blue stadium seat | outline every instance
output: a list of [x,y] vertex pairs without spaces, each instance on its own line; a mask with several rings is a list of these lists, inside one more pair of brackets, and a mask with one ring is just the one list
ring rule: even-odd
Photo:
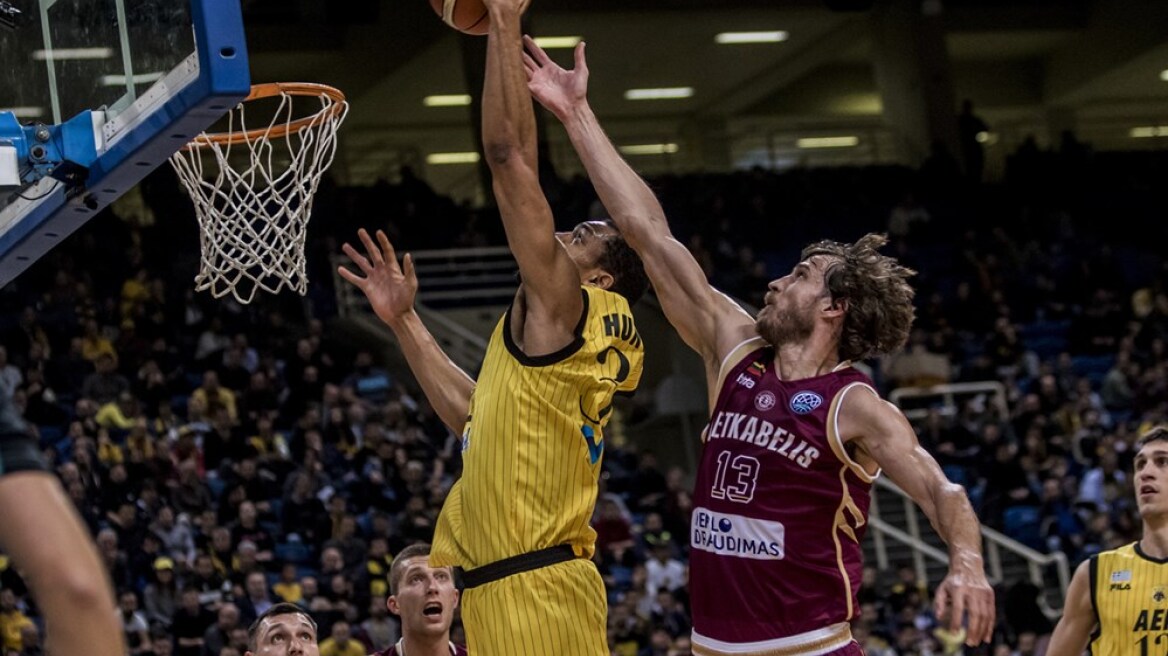
[[1012,506],[1005,510],[1003,516],[1004,531],[1006,535],[1032,548],[1040,551],[1044,551],[1044,543],[1041,536],[1040,525],[1041,518],[1039,508],[1034,506]]
[[289,562],[300,565],[311,561],[311,553],[308,547],[299,542],[282,542],[276,544],[274,552],[275,558],[280,561]]

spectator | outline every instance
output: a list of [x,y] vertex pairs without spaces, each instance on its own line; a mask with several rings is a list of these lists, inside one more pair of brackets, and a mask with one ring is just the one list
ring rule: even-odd
[[179,591],[174,571],[175,563],[170,557],[159,557],[152,564],[153,580],[146,585],[143,594],[147,620],[153,628],[168,628],[174,617],[179,599]]
[[130,590],[119,593],[119,614],[129,653],[136,656],[140,654],[150,654],[154,651],[149,632],[149,625],[145,614],[139,610],[138,597],[134,591]]
[[225,648],[230,647],[231,633],[234,629],[241,628],[241,616],[239,608],[234,603],[224,603],[218,610],[216,622],[206,629],[203,636],[202,656],[216,656]]
[[343,620],[335,622],[332,626],[330,636],[320,644],[320,656],[365,656],[366,652],[364,645],[353,639],[349,623]]

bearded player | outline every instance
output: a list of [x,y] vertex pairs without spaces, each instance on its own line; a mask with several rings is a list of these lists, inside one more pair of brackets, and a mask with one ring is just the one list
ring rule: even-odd
[[791,273],[768,284],[765,307],[753,319],[730,298],[712,288],[692,255],[673,237],[656,196],[618,154],[588,105],[584,43],[577,47],[575,70],[563,70],[528,38],[525,58],[531,94],[563,123],[613,221],[642,259],[668,320],[704,360],[711,407],[694,494],[690,558],[694,653],[700,656],[759,654],[862,654],[848,626],[856,614],[871,485],[882,471],[918,504],[949,547],[950,568],[934,599],[937,612],[955,630],[965,623],[970,646],[991,639],[994,622],[994,597],[984,572],[979,524],[962,487],[948,481],[934,459],[921,447],[910,424],[896,407],[881,399],[866,376],[851,366],[851,362],[894,351],[904,345],[913,319],[911,271],[877,251],[886,239],[870,234],[851,244],[823,241],[807,247]]

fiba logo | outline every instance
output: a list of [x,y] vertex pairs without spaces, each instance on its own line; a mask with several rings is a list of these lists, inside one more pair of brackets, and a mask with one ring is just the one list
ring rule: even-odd
[[776,397],[771,391],[762,391],[755,397],[754,404],[759,411],[767,411],[773,408],[776,404]]
[[809,414],[817,408],[823,403],[823,397],[813,392],[808,391],[804,391],[795,394],[790,401],[790,407],[792,411],[798,414]]

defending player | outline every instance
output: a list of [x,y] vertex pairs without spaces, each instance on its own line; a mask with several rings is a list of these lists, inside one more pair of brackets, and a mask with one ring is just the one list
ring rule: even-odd
[[428,566],[429,544],[415,544],[405,548],[394,559],[387,577],[391,593],[387,601],[387,609],[401,619],[402,637],[397,643],[372,656],[467,656],[466,649],[450,641],[450,633],[454,612],[458,605],[459,594],[455,587],[451,567],[437,568]]
[[362,231],[368,260],[346,244],[345,251],[365,274],[364,279],[342,268],[341,275],[364,291],[378,315],[395,331],[418,382],[445,423],[463,436],[463,474],[447,498],[437,524],[430,565],[464,567],[462,609],[470,651],[478,656],[606,655],[606,603],[603,583],[591,560],[596,535],[589,523],[596,499],[604,429],[615,393],[634,391],[642,372],[643,348],[629,308],[648,286],[640,261],[609,223],[583,223],[570,233],[555,233],[551,212],[538,182],[534,110],[523,67],[520,19],[525,0],[492,0],[483,104],[483,143],[508,241],[518,263],[523,284],[492,335],[477,384],[448,360],[411,309],[417,284],[408,254],[400,270],[388,239],[379,232],[380,248]]
[[877,251],[885,239],[871,234],[850,245],[824,241],[808,247],[790,274],[769,283],[765,306],[754,320],[731,299],[711,287],[692,255],[672,236],[658,200],[612,146],[588,105],[584,44],[577,47],[575,70],[564,71],[528,38],[525,58],[531,93],[563,123],[601,198],[630,245],[640,254],[668,319],[705,361],[711,413],[694,491],[690,564],[694,654],[861,654],[847,624],[855,615],[871,483],[882,470],[917,502],[949,547],[950,569],[937,591],[936,609],[954,628],[967,620],[969,645],[990,639],[996,610],[983,568],[979,524],[962,487],[948,481],[897,408],[879,398],[868,379],[849,362],[896,350],[904,344],[913,318],[911,272]]
[[54,475],[46,470],[40,451],[8,394],[0,395],[0,550],[9,555],[29,583],[35,600],[46,620],[47,652],[55,654],[83,654],[95,656],[124,656],[126,646],[114,603],[113,589],[90,536]]
[[1063,615],[1053,633],[1047,652],[1052,655],[1081,655],[1089,645],[1092,656],[1116,656],[1127,655],[1150,656],[1168,653],[1168,426],[1159,426],[1146,433],[1138,440],[1134,468],[1134,486],[1143,528],[1141,540],[1129,545],[1092,556],[1077,568],[1067,592]]

